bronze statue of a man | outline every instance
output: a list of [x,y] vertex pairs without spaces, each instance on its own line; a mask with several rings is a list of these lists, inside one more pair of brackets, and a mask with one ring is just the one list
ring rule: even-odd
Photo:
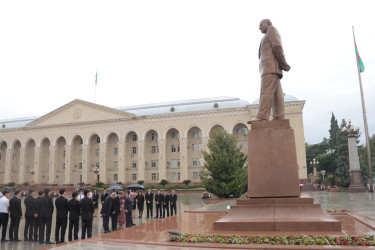
[[261,78],[261,87],[258,114],[254,120],[261,121],[265,121],[269,120],[271,107],[273,112],[273,120],[277,120],[284,119],[284,98],[280,80],[283,75],[282,71],[289,71],[291,67],[287,64],[283,50],[280,36],[276,28],[274,27],[269,19],[265,19],[260,22],[259,30],[266,35],[264,35],[261,41],[259,51],[259,66]]

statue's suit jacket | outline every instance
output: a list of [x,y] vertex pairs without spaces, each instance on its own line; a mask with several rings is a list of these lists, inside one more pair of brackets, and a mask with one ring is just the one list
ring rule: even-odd
[[271,25],[268,28],[261,42],[259,50],[259,59],[260,59],[259,63],[260,75],[262,76],[266,74],[278,74],[281,79],[283,74],[281,70],[288,65],[285,58],[283,50],[280,36],[276,28]]

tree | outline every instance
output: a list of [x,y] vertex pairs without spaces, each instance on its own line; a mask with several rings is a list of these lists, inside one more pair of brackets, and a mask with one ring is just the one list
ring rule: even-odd
[[341,128],[338,133],[336,139],[337,137],[337,146],[336,148],[337,152],[335,152],[336,156],[336,162],[338,167],[337,168],[335,172],[336,174],[340,179],[340,184],[345,187],[347,187],[350,185],[349,164],[349,157],[348,140],[347,138],[341,131],[342,128],[347,126],[347,123],[345,119],[342,119],[342,121],[340,127]]
[[25,182],[23,183],[24,187],[27,187],[29,184],[29,182]]
[[[359,147],[359,155],[361,166],[363,181],[363,183],[368,183],[369,175],[368,163],[367,148],[367,144],[364,145]],[[372,171],[374,177],[375,167],[375,134],[374,134],[369,138],[370,150],[372,166]]]
[[238,197],[246,192],[247,180],[247,168],[245,164],[247,160],[247,156],[241,152],[241,148],[237,147],[237,141],[234,136],[223,130],[215,130],[210,135],[210,139],[208,143],[209,152],[203,151],[203,154],[205,162],[201,177],[202,182],[206,190],[214,194],[220,198],[226,198],[231,196]]
[[331,172],[333,174],[333,178],[332,185],[335,185],[336,174],[337,164],[337,156],[338,150],[337,152],[338,146],[338,136],[340,136],[341,131],[340,131],[337,120],[332,111],[332,114],[330,123],[330,127],[329,134],[330,132],[329,144],[329,148],[327,152],[328,153],[330,154],[331,162],[329,169],[327,169],[327,172]]
[[96,183],[97,188],[98,187],[102,187],[104,184],[104,183],[99,181],[99,182]]
[[143,185],[145,181],[143,180],[138,180],[138,182],[136,182],[140,185]]
[[167,180],[163,179],[159,182],[159,185],[162,185],[163,187],[169,183]]
[[185,181],[181,182],[187,186],[189,185],[190,182],[191,184],[191,180],[183,180]]

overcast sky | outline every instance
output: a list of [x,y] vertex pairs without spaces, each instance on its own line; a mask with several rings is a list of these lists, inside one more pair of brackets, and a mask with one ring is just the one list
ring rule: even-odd
[[[260,81],[258,65],[258,49],[262,35],[258,28],[261,19],[269,18],[280,32],[287,61],[292,67],[290,72],[285,73],[282,82],[284,92],[306,102],[304,110],[304,123],[306,143],[317,143],[329,135],[328,131],[331,113],[334,112],[338,120],[351,118],[355,126],[359,124],[364,134],[361,104],[351,25],[355,26],[357,45],[366,69],[362,76],[370,133],[375,134],[375,49],[375,19],[373,1],[228,1],[213,0],[163,1],[66,1],[28,1],[0,1],[0,73],[1,95],[0,119],[43,115],[77,98],[94,102],[95,86],[95,73],[98,69],[97,103],[111,107],[220,96],[238,97],[251,103],[259,97]],[[360,142],[365,143],[363,135]]]

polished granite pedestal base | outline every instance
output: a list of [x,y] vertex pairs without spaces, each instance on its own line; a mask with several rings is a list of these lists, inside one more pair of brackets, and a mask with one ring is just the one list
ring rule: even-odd
[[341,232],[341,222],[322,210],[320,204],[314,204],[313,199],[307,198],[263,198],[257,199],[238,200],[236,206],[231,207],[227,215],[220,219],[214,222],[214,230],[225,231],[318,231]]

